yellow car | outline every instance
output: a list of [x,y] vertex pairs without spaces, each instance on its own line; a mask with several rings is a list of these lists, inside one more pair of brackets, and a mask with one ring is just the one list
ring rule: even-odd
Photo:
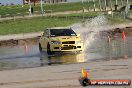
[[45,51],[47,51],[47,54],[51,55],[55,53],[56,52],[61,52],[59,51],[64,52],[70,51],[73,52],[79,52],[83,50],[83,43],[81,39],[79,33],[78,35],[70,28],[47,28],[49,29],[45,29],[43,34],[42,35],[39,40],[39,48],[40,52]]

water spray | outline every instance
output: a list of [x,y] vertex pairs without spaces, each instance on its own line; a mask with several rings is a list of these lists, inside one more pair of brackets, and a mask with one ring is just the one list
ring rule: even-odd
[[[81,37],[84,42],[84,49],[83,51],[84,53],[88,51],[89,47],[94,43],[96,42],[94,41],[100,37],[99,32],[104,31],[106,31],[120,27],[121,28],[127,27],[125,26],[128,25],[132,25],[132,23],[128,24],[111,25],[108,23],[108,19],[103,15],[100,15],[96,17],[91,19],[87,19],[84,23],[77,23],[71,26],[74,31],[79,34],[81,34]],[[108,39],[109,44],[111,42],[110,37],[106,36]]]
[[84,51],[82,52],[86,52],[89,47],[93,42],[97,36],[95,35],[98,35],[99,32],[105,30],[107,30],[105,26],[104,28],[104,25],[107,25],[107,18],[106,20],[105,16],[101,15],[102,16],[98,16],[92,19],[89,19],[85,21],[86,22],[82,24],[82,23],[75,24],[72,26],[73,30],[80,34],[81,34],[81,36],[84,42]]

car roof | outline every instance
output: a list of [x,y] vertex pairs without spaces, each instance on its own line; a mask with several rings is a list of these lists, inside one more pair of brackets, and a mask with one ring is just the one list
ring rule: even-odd
[[53,28],[46,28],[49,29],[72,29],[68,27],[55,27]]

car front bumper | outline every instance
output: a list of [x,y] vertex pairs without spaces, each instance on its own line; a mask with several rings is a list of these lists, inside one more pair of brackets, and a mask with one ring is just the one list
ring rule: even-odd
[[50,50],[53,51],[72,51],[70,52],[75,51],[82,51],[83,49],[83,43],[79,43],[81,44],[50,44]]

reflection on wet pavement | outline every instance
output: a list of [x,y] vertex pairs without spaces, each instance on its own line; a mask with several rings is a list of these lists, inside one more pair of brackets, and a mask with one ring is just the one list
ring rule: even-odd
[[[129,57],[132,57],[132,37],[127,37],[126,41],[124,42],[123,43],[121,38],[116,38],[110,41],[112,42],[108,43],[106,39],[95,39],[95,41],[86,49],[88,50],[79,54],[71,53],[57,53],[53,56],[48,56],[45,52],[41,54],[39,52],[38,48],[38,44],[27,45],[28,50],[29,51],[25,53],[24,46],[20,45],[16,46],[12,46],[0,47],[0,70],[14,69],[23,68],[35,67],[44,66],[52,65],[63,64],[81,63],[84,62],[96,62],[105,61],[114,60],[123,59],[125,55]],[[125,58],[126,60],[128,59],[126,58]]]
[[46,64],[50,65],[59,64],[64,64],[77,63],[85,62],[84,55],[85,54],[72,54],[68,53],[70,54],[65,54],[61,55],[63,54],[58,55],[58,54],[54,56],[47,56],[49,57],[45,59],[45,57],[40,57],[41,65],[42,66]]

